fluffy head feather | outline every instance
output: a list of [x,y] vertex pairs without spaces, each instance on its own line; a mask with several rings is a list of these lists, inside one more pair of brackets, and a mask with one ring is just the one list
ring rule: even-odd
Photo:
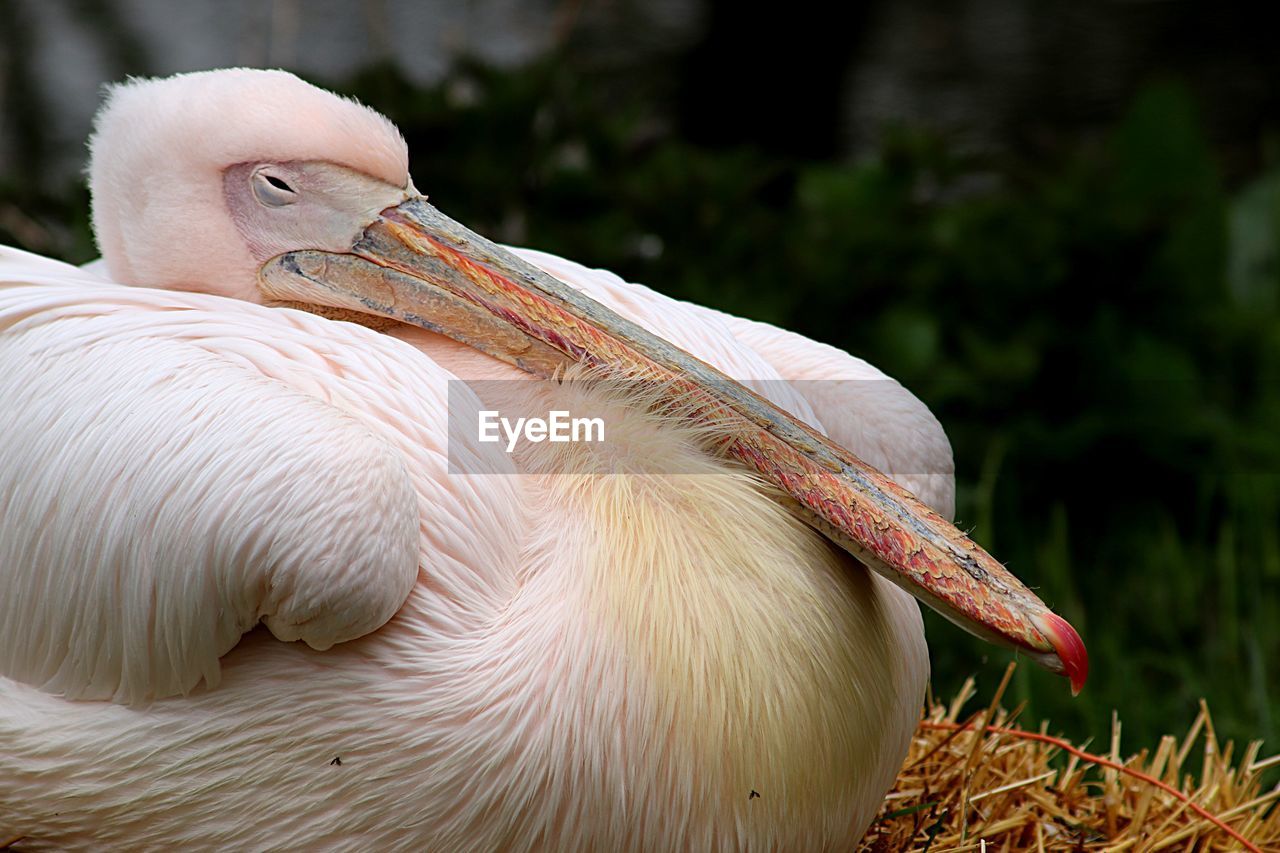
[[142,286],[210,290],[256,302],[255,264],[227,212],[222,194],[222,171],[242,162],[322,160],[343,166],[399,188],[409,184],[407,147],[393,123],[371,109],[313,86],[284,71],[237,69],[190,73],[162,79],[135,79],[108,89],[106,101],[96,117],[89,170],[93,224],[99,247],[114,280]]

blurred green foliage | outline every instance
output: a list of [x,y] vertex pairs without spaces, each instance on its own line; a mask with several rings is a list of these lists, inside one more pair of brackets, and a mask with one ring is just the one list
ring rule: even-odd
[[[851,163],[784,161],[750,149],[704,149],[681,141],[655,98],[607,79],[593,79],[550,61],[507,72],[463,62],[440,86],[418,89],[389,68],[372,69],[349,81],[322,81],[378,107],[400,125],[412,149],[415,181],[443,210],[485,234],[607,268],[670,294],[795,329],[864,357],[905,382],[938,414],[954,444],[959,483],[958,520],[1079,628],[1090,648],[1094,671],[1084,693],[1073,701],[1063,681],[1024,664],[1011,697],[1074,738],[1103,737],[1117,708],[1131,748],[1190,722],[1198,697],[1207,697],[1222,735],[1280,743],[1280,371],[1280,165],[1228,188],[1189,95],[1173,84],[1147,87],[1105,141],[1064,144],[1052,160],[966,154],[944,139],[903,127],[889,133],[876,156]],[[82,191],[45,195],[0,186],[0,208],[26,200],[25,236],[0,215],[0,242],[46,235],[45,250],[80,260],[88,255]],[[935,689],[946,696],[974,671],[991,690],[1009,656],[928,614]]]

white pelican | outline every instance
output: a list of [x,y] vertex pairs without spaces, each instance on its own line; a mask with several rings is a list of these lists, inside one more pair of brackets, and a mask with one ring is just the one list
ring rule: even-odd
[[[80,269],[11,249],[0,251],[0,834],[32,849],[569,850],[849,849],[865,829],[903,759],[926,685],[927,659],[919,611],[904,589],[978,634],[1019,649],[1080,686],[1087,660],[1075,631],[940,516],[952,513],[951,450],[937,422],[913,396],[861,361],[793,334],[684,303],[544,253],[499,248],[440,215],[413,187],[400,134],[379,114],[277,71],[223,70],[132,82],[111,89],[91,139],[92,219],[106,269]],[[604,387],[508,382],[492,392],[502,405],[572,399],[609,411],[609,451],[543,443],[511,456],[449,426],[449,412],[475,415],[479,397],[452,380],[564,373],[605,379]],[[924,503],[840,447],[899,477]],[[748,380],[770,403],[723,375]]]

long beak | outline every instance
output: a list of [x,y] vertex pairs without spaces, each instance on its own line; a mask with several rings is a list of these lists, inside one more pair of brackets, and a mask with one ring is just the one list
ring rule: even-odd
[[415,197],[385,211],[366,228],[347,255],[308,250],[291,252],[269,260],[260,271],[260,288],[269,298],[306,302],[388,317],[442,333],[534,374],[550,376],[570,361],[588,364],[622,378],[643,380],[662,389],[671,411],[690,412],[717,436],[718,450],[759,473],[782,492],[786,504],[799,517],[871,568],[975,635],[1023,652],[1047,669],[1067,676],[1077,693],[1088,675],[1087,653],[1078,634],[990,555],[912,495],[846,450],[705,363],[643,329],[440,213],[422,198]]

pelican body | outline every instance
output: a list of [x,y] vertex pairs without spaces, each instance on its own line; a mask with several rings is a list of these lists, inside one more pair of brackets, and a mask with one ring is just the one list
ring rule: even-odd
[[[0,248],[0,837],[23,849],[846,850],[859,840],[904,757],[928,680],[927,652],[915,596],[977,634],[1018,649],[1080,686],[1088,664],[1077,634],[954,526],[951,450],[938,423],[912,394],[861,360],[780,329],[701,308],[544,253],[497,246],[439,214],[413,187],[401,136],[381,115],[280,72],[225,69],[115,86],[96,120],[89,179],[101,262],[83,268]],[[481,410],[597,412],[609,427],[608,447],[532,442],[508,454],[457,425]]]

